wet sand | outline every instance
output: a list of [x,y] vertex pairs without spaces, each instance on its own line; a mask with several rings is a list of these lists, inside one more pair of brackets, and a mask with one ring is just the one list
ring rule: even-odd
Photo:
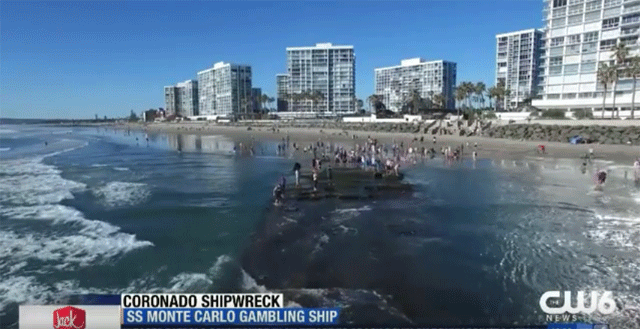
[[[340,129],[300,128],[281,128],[276,134],[269,128],[259,128],[253,127],[249,130],[247,126],[230,126],[196,122],[194,123],[156,123],[144,125],[132,124],[118,127],[140,130],[144,130],[148,132],[213,135],[224,135],[240,141],[249,141],[253,138],[260,140],[280,140],[288,135],[291,141],[303,146],[320,139],[324,142],[339,142],[347,144],[364,144],[369,136],[385,144],[404,142],[405,147],[434,147],[438,153],[443,145],[454,148],[464,143],[465,148],[464,155],[470,158],[474,143],[478,143],[478,156],[482,158],[511,159],[522,159],[526,157],[563,158],[581,158],[592,148],[596,159],[601,159],[631,164],[635,158],[640,156],[640,147],[628,145],[611,145],[589,144],[572,145],[568,143],[552,142],[520,141],[504,139],[481,137],[464,137],[448,135],[436,135],[436,142],[434,146],[433,139],[434,135],[421,133],[400,133],[353,131],[344,132]],[[544,144],[546,148],[546,154],[538,154],[537,149],[538,144]],[[424,142],[412,142],[415,137],[419,139],[424,136]]]

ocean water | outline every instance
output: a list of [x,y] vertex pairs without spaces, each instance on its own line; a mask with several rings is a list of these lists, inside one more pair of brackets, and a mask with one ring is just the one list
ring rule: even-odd
[[[257,144],[257,157],[242,157],[233,154],[234,141],[222,136],[151,135],[101,128],[58,128],[22,125],[0,127],[0,327],[17,328],[17,305],[63,302],[68,295],[87,293],[156,292],[230,292],[278,290],[317,296],[317,300],[334,301],[342,306],[368,303],[372,296],[387,301],[387,310],[372,307],[361,312],[389,312],[391,308],[419,325],[545,323],[545,317],[537,304],[542,293],[549,290],[612,291],[618,308],[611,316],[592,315],[591,320],[606,321],[622,328],[640,328],[640,190],[624,177],[630,165],[601,161],[588,167],[583,175],[576,160],[554,160],[531,157],[517,161],[483,159],[451,166],[436,158],[406,170],[406,181],[414,186],[410,193],[371,200],[329,200],[314,202],[296,201],[284,210],[271,207],[271,188],[280,174],[289,172],[294,160],[276,155],[276,143],[267,141]],[[611,172],[604,191],[594,191],[590,173],[598,167],[608,168]]]

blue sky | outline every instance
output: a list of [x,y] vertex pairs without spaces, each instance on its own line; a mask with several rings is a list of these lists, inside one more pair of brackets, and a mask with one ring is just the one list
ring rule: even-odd
[[257,1],[151,1],[129,2],[66,1],[60,2],[4,1],[0,2],[0,117],[21,118],[93,118],[95,114],[112,117],[127,115],[132,108],[137,112],[151,108],[164,107],[163,86],[197,77],[196,73],[219,61],[252,65],[254,87],[261,87],[269,96],[275,96],[275,74],[286,72],[286,46],[309,46],[322,42],[353,45],[356,53],[356,95],[365,100],[374,90],[374,68],[399,64],[402,59],[420,57],[430,60],[442,59],[457,62],[457,81],[482,81],[493,86],[495,63],[495,34],[517,30],[542,27],[542,0],[525,0],[375,1]]

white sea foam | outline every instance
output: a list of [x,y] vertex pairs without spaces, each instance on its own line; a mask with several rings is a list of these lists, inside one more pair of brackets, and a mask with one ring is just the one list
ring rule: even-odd
[[[34,302],[49,301],[50,297],[71,291],[72,282],[59,283],[52,286],[38,282],[36,278],[24,275],[24,269],[36,261],[38,269],[35,273],[46,276],[53,272],[64,270],[74,270],[81,267],[112,262],[118,257],[136,249],[153,246],[150,241],[138,241],[134,235],[120,232],[120,228],[105,222],[85,218],[83,213],[76,209],[59,204],[60,201],[73,197],[72,192],[87,188],[84,184],[64,179],[60,175],[60,170],[53,166],[42,163],[45,156],[35,158],[4,161],[0,162],[0,215],[4,220],[25,222],[19,224],[20,229],[4,229],[0,231],[0,309],[13,302]],[[32,221],[42,222],[49,226],[40,227],[38,231],[29,230]],[[47,156],[55,155],[78,147],[55,152]]]
[[242,271],[242,286],[243,292],[250,293],[268,293],[268,291],[266,287],[257,284],[256,280],[243,270]]
[[53,284],[40,283],[35,276],[15,276],[0,280],[0,310],[5,309],[10,303],[27,304],[55,304],[61,302],[63,298],[71,294],[108,294],[109,292],[101,289],[80,287],[78,281],[72,280],[59,281]]
[[226,267],[233,263],[233,258],[228,255],[225,254],[218,257],[215,263],[209,270],[209,274],[213,279],[217,279],[221,278],[224,272],[223,272]]
[[0,148],[0,152],[1,150],[2,152],[11,150],[11,148],[7,147],[5,148]]
[[5,260],[0,266],[0,268],[18,266],[25,261],[37,260],[48,263],[41,268],[46,272],[54,268],[58,270],[69,270],[90,265],[107,263],[117,257],[136,249],[153,246],[152,242],[136,240],[135,235],[119,232],[118,228],[106,223],[98,221],[88,221],[87,225],[71,234],[55,236],[33,232],[27,233],[8,231],[0,231],[0,258]]
[[194,293],[199,292],[206,291],[207,288],[211,286],[213,282],[206,274],[202,273],[181,273],[171,279],[170,284],[171,286],[168,292],[173,293]]
[[16,161],[7,161],[0,163],[0,195],[0,199],[3,203],[18,204],[46,204],[57,203],[65,199],[69,199],[73,198],[72,192],[81,191],[86,187],[85,184],[69,180],[64,179],[60,176],[60,172],[55,167],[34,161],[14,160]]
[[150,190],[146,184],[141,183],[119,182],[111,182],[104,186],[96,189],[93,191],[94,195],[99,196],[108,207],[132,206],[144,202],[151,194]]
[[351,220],[361,215],[362,212],[367,211],[371,211],[372,209],[370,206],[366,205],[359,208],[355,208],[337,209],[332,211],[330,220],[334,223],[337,224],[343,223]]
[[106,167],[109,165],[105,164],[92,164],[91,167]]
[[131,169],[124,167],[114,167],[113,169],[117,171],[128,171]]
[[6,134],[17,133],[17,131],[9,129],[0,129],[0,134]]

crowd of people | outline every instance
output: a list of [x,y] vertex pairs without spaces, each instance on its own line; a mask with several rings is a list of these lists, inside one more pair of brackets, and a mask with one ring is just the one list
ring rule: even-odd
[[[433,138],[433,146],[429,147],[424,142],[424,137],[416,138],[407,144],[403,141],[398,143],[394,141],[389,145],[384,145],[377,140],[369,136],[363,144],[356,144],[352,149],[340,144],[326,143],[321,139],[314,143],[303,145],[290,141],[288,137],[277,144],[277,155],[283,156],[288,154],[292,156],[301,153],[311,155],[311,176],[312,188],[314,192],[318,191],[320,176],[323,164],[327,165],[327,174],[329,181],[332,177],[332,166],[346,168],[359,168],[365,171],[371,171],[388,175],[400,176],[399,170],[401,166],[416,164],[421,161],[435,158],[438,154],[436,137]],[[464,158],[465,143],[455,147],[449,146],[440,146],[439,151],[445,161],[450,164]],[[282,204],[284,197],[285,186],[282,177],[275,188],[273,194],[277,204]],[[300,174],[303,166],[297,161],[292,169],[295,179],[295,186],[300,187]],[[478,157],[478,145],[476,142],[470,155],[475,162]],[[467,150],[471,148],[467,141],[466,146]]]

